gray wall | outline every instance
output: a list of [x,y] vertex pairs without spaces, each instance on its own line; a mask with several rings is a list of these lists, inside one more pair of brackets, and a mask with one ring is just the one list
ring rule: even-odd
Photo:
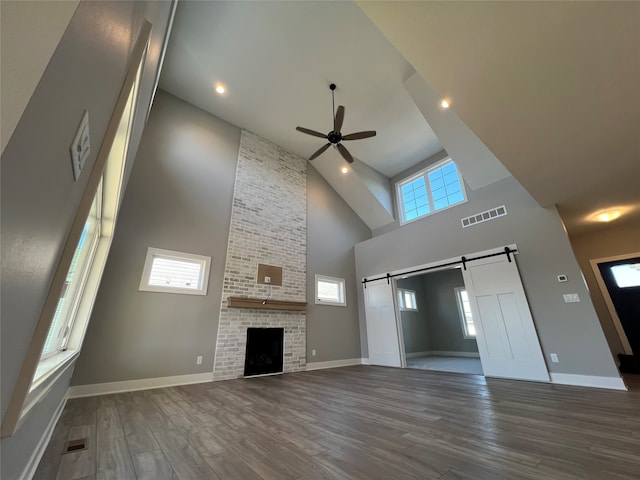
[[396,287],[415,291],[418,311],[405,310],[400,312],[405,352],[407,354],[422,352],[427,352],[431,350],[431,337],[429,329],[429,318],[427,314],[427,306],[425,300],[423,281],[422,276],[418,276],[397,280]]
[[[371,231],[344,201],[321,176],[310,163],[307,172],[307,303],[307,363],[345,359],[360,358],[360,336],[357,305],[357,297],[358,285],[355,274],[354,244],[371,238]],[[315,274],[326,275],[345,279],[346,297],[346,307],[315,304]],[[316,357],[312,356],[312,349],[316,349]]]
[[[559,354],[559,363],[547,363],[551,372],[599,376],[618,377],[618,373],[568,239],[556,209],[542,209],[512,177],[468,193],[469,202],[406,225],[355,246],[357,278],[372,276],[510,244],[516,243],[520,251],[517,259],[521,276],[546,359],[551,352]],[[506,204],[508,212],[506,216],[465,229],[461,228],[460,218]],[[360,308],[363,357],[368,354],[364,309]],[[581,303],[563,303],[562,293],[579,293]],[[570,281],[561,284],[555,279],[558,274],[567,274]],[[359,304],[363,304],[362,289],[359,288]]]
[[[1,202],[2,288],[1,316],[2,412],[4,416],[67,237],[126,73],[130,53],[145,17],[153,23],[152,41],[140,91],[139,106],[143,106],[143,114],[136,118],[135,132],[139,132],[143,122],[156,72],[171,5],[164,2],[81,2],[52,57],[2,156]],[[2,478],[16,478],[26,465],[56,409],[69,381],[69,375],[63,375],[44,399],[30,412],[25,424],[11,437],[2,439]],[[69,147],[85,108],[90,111],[91,152],[80,179],[74,183],[69,154]],[[135,155],[140,138],[134,133],[131,144],[130,159]]]
[[625,225],[619,226],[614,223],[605,225],[599,229],[579,235],[571,236],[571,243],[589,289],[593,303],[601,323],[611,350],[613,354],[624,353],[621,341],[617,333],[601,292],[597,284],[590,260],[640,252],[640,225]]
[[461,269],[451,269],[425,274],[422,278],[426,307],[425,315],[427,315],[430,340],[430,351],[459,352],[478,352],[477,344],[475,339],[465,339],[454,288],[465,287]]
[[[78,385],[208,372],[212,371],[224,272],[234,182],[241,130],[162,91],[158,91],[125,196],[120,215],[120,221],[106,267],[81,355],[71,384]],[[200,296],[138,291],[147,250],[149,246],[212,257],[208,294]],[[195,365],[198,354],[204,357],[202,365]]]
[[[234,183],[241,130],[164,92],[159,91],[145,132],[122,206],[119,226],[106,267],[82,353],[72,380],[72,385],[80,385],[166,376],[211,372],[213,367]],[[370,231],[346,204],[313,168],[309,168],[307,182],[307,284],[309,306],[307,312],[307,362],[360,358],[360,347],[353,244],[371,237]],[[212,256],[208,295],[202,297],[137,291],[148,246]],[[316,273],[345,278],[347,282],[347,307],[315,306],[314,302],[313,281]],[[205,357],[200,367],[195,363],[197,354]],[[310,356],[315,347],[318,356]]]

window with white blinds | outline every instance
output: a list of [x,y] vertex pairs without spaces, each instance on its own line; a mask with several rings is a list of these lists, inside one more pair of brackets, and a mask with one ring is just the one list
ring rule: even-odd
[[210,264],[210,257],[149,247],[147,254],[140,287],[141,291],[189,294],[196,295],[206,295]]
[[346,306],[345,291],[345,279],[325,276],[321,275],[315,275],[315,287],[316,299],[314,303],[337,306]]

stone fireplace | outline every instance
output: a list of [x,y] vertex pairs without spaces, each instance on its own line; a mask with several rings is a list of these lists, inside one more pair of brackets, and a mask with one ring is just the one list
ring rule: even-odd
[[270,286],[257,283],[257,268],[260,263],[282,267],[282,286],[271,286],[271,299],[306,302],[306,176],[307,160],[243,129],[241,138],[233,201],[219,324],[214,365],[214,380],[244,377],[247,330],[251,328],[282,328],[284,332],[283,372],[306,370],[306,311],[287,311],[229,307],[227,299],[231,297],[268,298]]

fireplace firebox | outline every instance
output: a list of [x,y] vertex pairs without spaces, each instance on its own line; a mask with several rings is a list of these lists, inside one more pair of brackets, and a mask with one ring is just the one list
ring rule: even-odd
[[274,373],[279,373],[283,372],[284,337],[284,328],[247,328],[247,337],[245,359],[244,376],[251,376]]

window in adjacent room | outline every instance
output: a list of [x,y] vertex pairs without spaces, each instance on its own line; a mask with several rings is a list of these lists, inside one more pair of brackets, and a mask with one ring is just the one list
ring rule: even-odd
[[470,339],[476,337],[476,330],[474,324],[467,291],[463,288],[456,288],[455,290],[459,313],[463,328],[464,338]]
[[319,275],[315,275],[315,304],[321,304],[339,306],[346,306],[345,287],[345,279]]
[[416,298],[415,291],[410,290],[406,289],[398,289],[398,304],[401,311],[418,311],[417,303]]
[[139,289],[143,291],[199,295],[206,295],[207,289],[211,257],[149,247]]
[[397,200],[400,217],[400,223],[404,224],[458,204],[466,202],[466,192],[455,163],[449,158],[437,163],[398,183],[396,190]]

